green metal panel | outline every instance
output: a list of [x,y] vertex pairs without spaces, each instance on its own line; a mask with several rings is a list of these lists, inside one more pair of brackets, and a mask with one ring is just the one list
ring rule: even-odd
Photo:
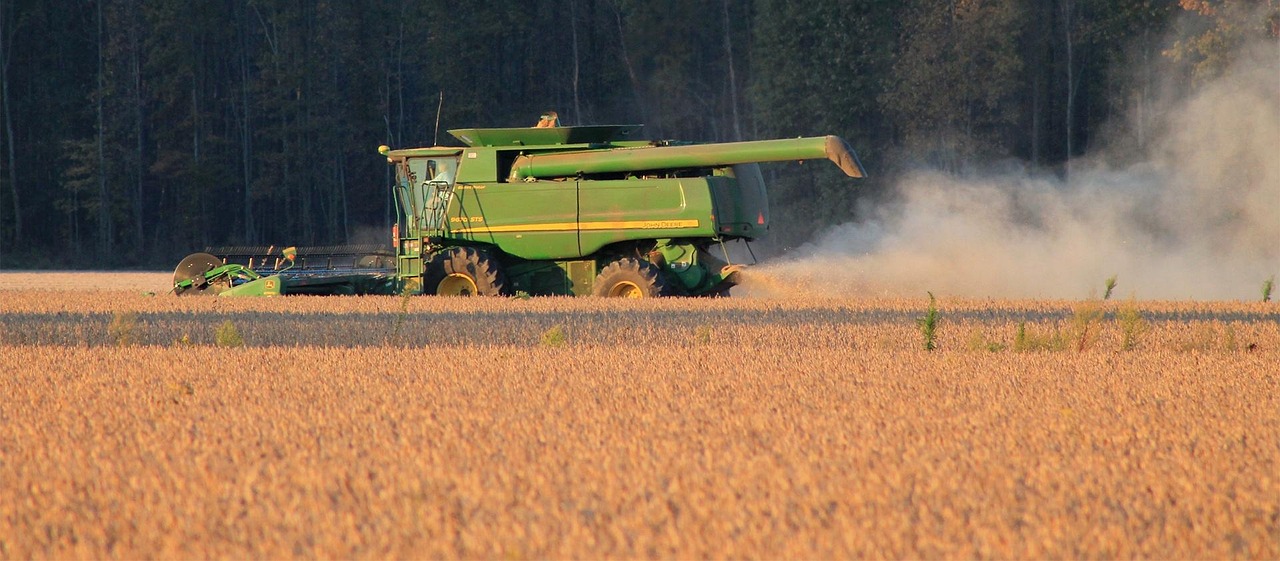
[[585,260],[531,261],[516,259],[508,259],[504,264],[508,282],[513,291],[531,294],[550,295],[589,295],[598,269],[597,261],[589,259]]
[[570,284],[566,271],[555,262],[549,261],[529,261],[509,258],[504,260],[503,265],[506,275],[508,284],[513,293],[524,293],[532,295],[570,295]]
[[581,213],[580,232],[581,256],[589,255],[610,244],[623,241],[666,238],[701,237],[715,237],[715,227],[709,190],[705,178],[681,178],[677,179],[646,179],[581,181]]
[[399,259],[399,264],[398,269],[402,277],[419,276],[423,273],[423,259],[420,257],[413,257],[401,256]]
[[579,257],[577,213],[578,189],[574,181],[540,181],[534,182],[459,185],[455,189],[448,214],[449,230],[448,237],[456,240],[492,244],[509,254],[524,259],[559,259]]
[[717,230],[720,235],[754,239],[764,236],[768,232],[769,222],[769,212],[767,194],[758,164],[741,164],[722,169],[722,175],[707,178],[713,197],[717,222]]
[[365,273],[306,275],[295,276],[287,273],[282,275],[283,282],[280,286],[280,293],[291,295],[303,294],[322,295],[353,295],[394,294],[399,287],[394,275],[382,273]]
[[697,247],[688,243],[675,243],[671,240],[659,240],[655,250],[663,255],[664,267],[670,277],[674,277],[687,291],[695,292],[704,285],[710,275],[709,271],[699,265]]
[[457,156],[462,152],[462,148],[452,147],[429,147],[427,148],[416,148],[393,150],[388,150],[384,152],[379,152],[392,160],[413,157],[442,157]]
[[473,183],[494,182],[498,181],[499,175],[498,171],[497,154],[496,150],[482,149],[469,149],[463,152],[460,162],[457,177],[457,183]]
[[607,245],[622,241],[680,237],[715,237],[715,225],[707,179],[700,178],[679,179],[562,181],[542,181],[456,186],[448,214],[448,237],[461,241],[491,244],[514,256],[524,259],[571,259],[590,255]]
[[577,260],[575,261],[566,261],[558,262],[558,265],[566,271],[570,284],[569,288],[573,295],[584,296],[591,294],[598,267],[597,263],[593,260]]
[[219,293],[218,296],[277,296],[281,294],[284,289],[285,280],[279,275],[262,277],[252,281],[244,283]]

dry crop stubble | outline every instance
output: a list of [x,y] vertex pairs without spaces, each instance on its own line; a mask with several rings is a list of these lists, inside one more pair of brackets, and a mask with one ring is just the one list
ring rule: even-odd
[[172,287],[172,273],[160,272],[125,271],[98,272],[90,271],[66,271],[62,272],[36,271],[0,271],[0,292],[11,291],[63,292],[92,293],[107,291],[151,292],[160,293],[168,292]]
[[[5,427],[0,533],[5,557],[238,557],[242,556],[555,557],[1141,556],[1166,557],[1275,557],[1277,404],[1273,354],[1200,355],[1153,370],[1145,353],[1077,355],[832,351],[816,360],[769,346],[703,346],[703,361],[688,361],[688,350],[576,345],[566,348],[488,346],[421,349],[7,348]],[[209,364],[263,365],[249,370],[207,369]]]
[[[591,557],[1277,557],[1280,418],[1279,329],[1271,308],[1250,304],[1138,303],[1153,325],[1133,350],[1121,352],[1115,321],[1104,319],[1099,339],[1086,351],[969,351],[968,336],[975,329],[1010,344],[1019,320],[1042,332],[1069,328],[1074,302],[940,301],[939,352],[923,352],[914,323],[924,299],[787,302],[756,300],[625,302],[562,299],[471,300],[372,298],[188,299],[120,293],[105,299],[17,292],[1,295],[0,422],[0,557],[381,557],[502,558]],[[144,345],[119,348],[104,335],[113,314],[137,311]],[[238,323],[249,348],[213,348],[212,331],[225,319]],[[546,346],[539,336],[554,325],[564,326],[564,345]],[[385,341],[404,305],[406,339]],[[187,331],[194,345],[173,345]]]

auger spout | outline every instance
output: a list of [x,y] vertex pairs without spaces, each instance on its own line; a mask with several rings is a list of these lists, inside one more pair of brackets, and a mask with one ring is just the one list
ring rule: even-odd
[[842,139],[836,136],[806,138],[666,146],[638,146],[562,152],[549,152],[519,155],[513,162],[508,180],[517,181],[533,178],[549,178],[655,170],[716,167],[750,163],[826,159],[833,161],[848,177],[865,178],[865,171],[853,149]]

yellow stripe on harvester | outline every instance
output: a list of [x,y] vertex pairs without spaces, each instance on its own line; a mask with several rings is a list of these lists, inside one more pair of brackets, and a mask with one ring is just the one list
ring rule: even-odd
[[696,228],[700,226],[700,221],[696,219],[681,219],[675,220],[606,221],[575,223],[570,222],[556,223],[486,226],[452,229],[452,233],[496,233],[519,232],[548,232],[581,230],[586,231],[624,229],[675,229]]

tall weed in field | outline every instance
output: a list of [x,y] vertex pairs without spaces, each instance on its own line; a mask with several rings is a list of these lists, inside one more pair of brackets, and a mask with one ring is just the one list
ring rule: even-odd
[[704,324],[697,327],[694,334],[694,340],[701,344],[710,344],[712,340],[713,327],[709,324]]
[[1273,291],[1275,278],[1273,276],[1264,281],[1262,288],[1262,300],[1264,303],[1270,301],[1272,292]]
[[1098,338],[1099,324],[1104,315],[1100,303],[1091,299],[1080,303],[1074,309],[1070,328],[1071,339],[1077,352],[1082,352],[1088,349]]
[[245,343],[243,338],[236,327],[230,320],[226,320],[217,330],[215,334],[215,339],[217,347],[243,347]]
[[1133,350],[1137,346],[1140,339],[1150,328],[1138,308],[1135,300],[1131,299],[1116,312],[1115,321],[1121,332],[1121,350],[1126,351]]
[[1118,275],[1113,275],[1107,279],[1104,284],[1105,290],[1103,300],[1108,300],[1111,296],[1113,291],[1117,284]]
[[932,351],[936,349],[936,341],[935,341],[938,317],[938,310],[936,304],[936,299],[932,293],[928,291],[929,299],[929,306],[925,316],[917,319],[917,325],[923,337],[923,348],[927,351]]
[[108,336],[117,346],[126,347],[141,343],[142,329],[136,312],[114,312],[107,330]]
[[[1206,353],[1221,350],[1229,352],[1236,352],[1240,348],[1235,326],[1229,323],[1220,327],[1207,323],[1196,326],[1194,330],[1180,341],[1176,342],[1174,347],[1181,352],[1197,352]],[[1245,347],[1251,350],[1255,347],[1251,344]]]
[[1006,345],[997,341],[990,340],[984,332],[978,329],[975,329],[971,331],[968,343],[969,350],[973,351],[1000,352],[1006,349]]
[[1220,335],[1217,329],[1213,325],[1201,323],[1193,328],[1190,333],[1181,338],[1181,340],[1176,342],[1175,348],[1182,352],[1199,352],[1203,353],[1210,352],[1218,346],[1218,342]]
[[391,332],[386,341],[389,344],[395,344],[399,343],[399,334],[408,316],[408,307],[411,296],[411,292],[406,290],[400,297],[400,307],[394,323]]
[[541,336],[541,344],[548,347],[559,347],[564,345],[566,341],[566,336],[563,329],[560,325],[555,325],[543,332]]
[[1061,351],[1066,348],[1066,339],[1060,331],[1055,328],[1052,333],[1042,333],[1028,329],[1026,322],[1020,322],[1017,327],[1013,347],[1014,352]]
[[166,387],[169,401],[174,404],[180,404],[184,398],[195,395],[194,386],[189,382],[184,380],[179,382],[170,382],[166,383]]

